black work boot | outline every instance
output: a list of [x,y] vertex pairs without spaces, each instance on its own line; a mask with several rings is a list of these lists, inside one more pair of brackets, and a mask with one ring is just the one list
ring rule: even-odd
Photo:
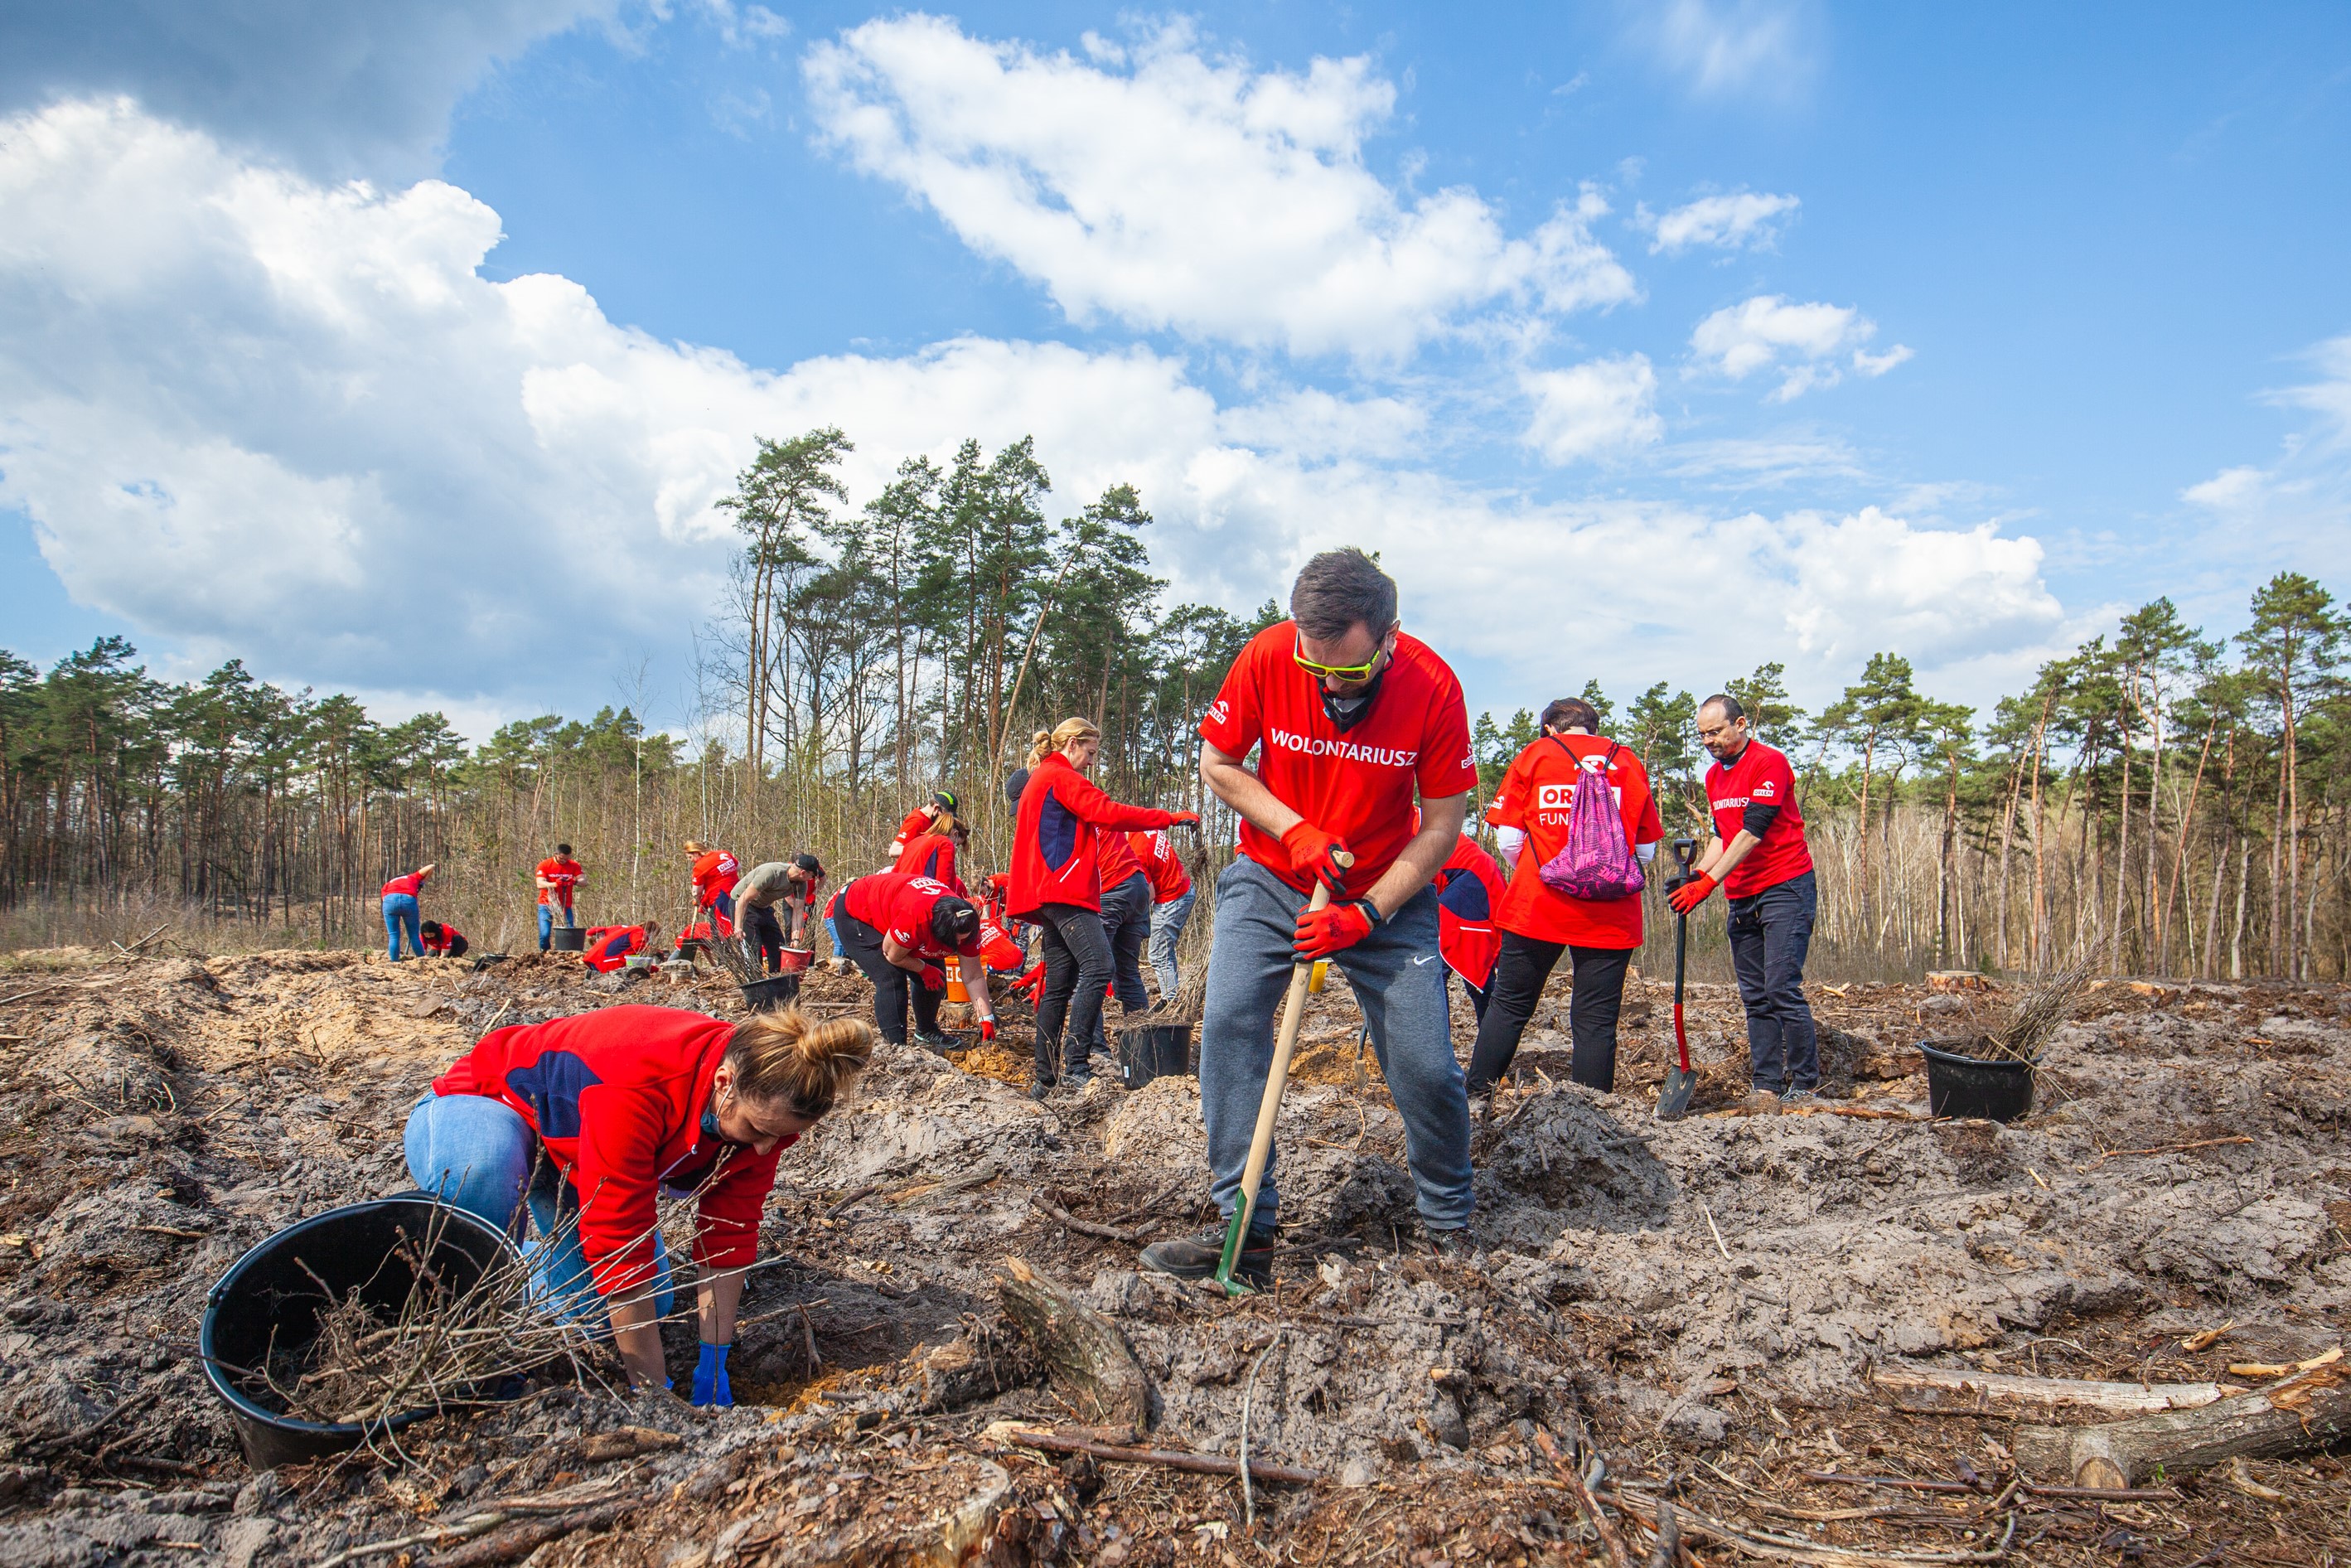
[[914,1035],[914,1043],[943,1058],[950,1050],[955,1048],[956,1042],[938,1030],[918,1031]]
[[[1220,1264],[1229,1224],[1226,1222],[1198,1236],[1155,1243],[1143,1249],[1139,1259],[1144,1267],[1180,1279],[1202,1279],[1213,1276]],[[1234,1266],[1234,1274],[1259,1290],[1269,1289],[1272,1283],[1271,1258],[1276,1236],[1272,1227],[1251,1227]]]
[[1032,1100],[1042,1103],[1060,1080],[1055,1067],[1059,1058],[1058,1041],[1040,1030],[1036,1031],[1033,1042],[1032,1085],[1028,1093]]

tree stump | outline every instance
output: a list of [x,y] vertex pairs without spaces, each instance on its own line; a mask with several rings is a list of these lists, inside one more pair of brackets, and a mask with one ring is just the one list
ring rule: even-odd
[[1006,1313],[1037,1349],[1051,1377],[1083,1419],[1101,1427],[1139,1434],[1148,1427],[1149,1384],[1118,1328],[1108,1318],[1080,1302],[1065,1286],[1014,1256],[999,1262],[995,1281]]
[[2025,1426],[2015,1436],[2012,1448],[2021,1469],[2032,1479],[2094,1487],[2135,1487],[2158,1472],[2175,1477],[2210,1468],[2233,1458],[2273,1458],[2327,1447],[2351,1433],[2351,1387],[2346,1387],[2346,1364],[2339,1360],[2314,1365],[2262,1389],[2201,1406],[2096,1426],[2075,1427]]
[[1994,988],[1990,978],[1974,970],[1929,971],[1925,979],[1928,992],[1956,993],[1973,992],[1989,992]]

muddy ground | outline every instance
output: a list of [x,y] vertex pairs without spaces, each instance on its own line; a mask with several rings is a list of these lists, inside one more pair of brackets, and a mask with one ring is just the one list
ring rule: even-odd
[[[400,1452],[252,1475],[200,1371],[195,1341],[206,1288],[247,1248],[306,1214],[407,1187],[399,1129],[427,1081],[489,1026],[637,1000],[738,1013],[724,983],[591,977],[565,959],[388,966],[373,954],[115,956],[64,950],[0,959],[0,1563],[587,1561],[697,1568],[737,1563],[1605,1562],[1541,1445],[1589,1434],[1635,1562],[1660,1494],[1722,1531],[1688,1535],[1689,1561],[2145,1563],[2333,1563],[2351,1546],[2351,1479],[2330,1454],[2180,1479],[2176,1496],[2133,1501],[2040,1499],[2005,1490],[2011,1419],[1907,1406],[1867,1380],[1892,1363],[2151,1381],[2225,1378],[2229,1363],[2306,1358],[2339,1343],[2351,1299],[2351,1159],[2339,1125],[2351,1075],[2351,994],[2337,987],[2107,986],[2053,1044],[2037,1112],[2021,1124],[1927,1123],[1917,1040],[1965,1030],[1970,998],[1888,985],[1815,988],[1834,1103],[1880,1115],[1744,1115],[1744,1038],[1730,992],[1697,987],[1688,1009],[1701,1113],[1665,1125],[1650,1111],[1672,1044],[1663,987],[1635,988],[1613,1096],[1568,1086],[1562,1019],[1547,1005],[1478,1145],[1480,1251],[1456,1262],[1416,1242],[1399,1129],[1343,983],[1314,1001],[1283,1123],[1286,1244],[1275,1293],[1230,1303],[1135,1270],[1134,1247],[1203,1222],[1196,1085],[1187,1078],[1028,1100],[1025,1032],[950,1061],[886,1047],[861,1098],[784,1158],[732,1370],[739,1407],[721,1416],[566,1380],[411,1428]],[[1267,1485],[1040,1454],[997,1425],[1076,1419],[998,1302],[993,1270],[1014,1255],[1069,1284],[1117,1326],[1152,1383],[1152,1445],[1229,1457],[1247,1430],[1252,1456],[1320,1472],[1315,1485]],[[1804,1471],[1962,1481],[1960,1495],[1807,1481]],[[862,981],[816,975],[811,1009],[864,1006]],[[691,1371],[692,1329],[673,1328],[673,1372]],[[1123,1239],[1073,1230],[1046,1205]]]

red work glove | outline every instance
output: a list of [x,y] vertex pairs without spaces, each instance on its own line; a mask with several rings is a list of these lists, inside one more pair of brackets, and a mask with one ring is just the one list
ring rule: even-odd
[[1343,841],[1302,821],[1282,833],[1281,841],[1290,857],[1290,870],[1295,873],[1316,876],[1336,894],[1343,889],[1346,872],[1334,856],[1348,852]]
[[920,982],[926,990],[936,991],[944,989],[946,983],[945,971],[936,966],[925,964],[921,970],[919,976]]
[[1716,878],[1706,873],[1698,873],[1669,894],[1669,904],[1677,915],[1687,915],[1704,903],[1719,884]]
[[1298,962],[1323,959],[1355,944],[1370,934],[1376,923],[1368,901],[1359,900],[1349,903],[1330,904],[1320,910],[1302,911],[1298,918],[1294,936],[1294,954]]
[[983,1042],[994,1041],[997,1032],[997,1026],[994,1018],[983,1018],[979,1022],[979,1034]]

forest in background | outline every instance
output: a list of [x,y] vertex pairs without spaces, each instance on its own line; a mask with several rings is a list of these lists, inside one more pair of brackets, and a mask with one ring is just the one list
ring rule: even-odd
[[[1143,497],[1119,485],[1061,522],[1046,515],[1050,479],[1029,440],[991,454],[967,441],[947,466],[910,459],[874,499],[852,508],[837,472],[851,443],[833,428],[759,444],[726,506],[742,534],[727,604],[701,635],[687,714],[658,731],[632,705],[513,722],[473,747],[438,713],[381,725],[350,696],[282,689],[233,662],[185,685],[153,680],[124,641],[109,637],[45,670],[0,652],[0,946],[125,940],[169,922],[183,942],[213,947],[381,942],[376,890],[389,875],[437,862],[425,907],[492,949],[530,941],[530,867],[561,838],[588,863],[584,918],[681,921],[687,911],[681,840],[698,837],[754,861],[812,848],[839,877],[872,868],[904,812],[944,783],[965,800],[981,864],[1001,865],[1009,825],[1000,787],[1036,728],[1083,713],[1105,731],[1096,779],[1117,797],[1207,811],[1211,843],[1230,844],[1230,823],[1203,794],[1195,768],[1196,717],[1246,638],[1283,613],[1271,599],[1252,618],[1168,601],[1151,568]],[[1898,652],[1873,655],[1859,679],[1816,714],[1790,702],[1777,664],[1725,683],[1795,764],[1822,885],[1817,977],[1901,977],[1937,967],[2030,971],[2087,952],[2115,974],[2347,977],[2344,618],[2318,582],[2283,572],[2255,592],[2243,632],[2210,639],[2158,599],[1982,713],[1923,694]],[[1622,703],[1583,683],[1607,729],[1646,758],[1671,834],[1703,832],[1695,695],[1658,684]],[[1474,722],[1484,800],[1535,727],[1526,710]],[[1653,887],[1652,967],[1670,931]],[[1693,930],[1701,951],[1719,946],[1719,917]]]

